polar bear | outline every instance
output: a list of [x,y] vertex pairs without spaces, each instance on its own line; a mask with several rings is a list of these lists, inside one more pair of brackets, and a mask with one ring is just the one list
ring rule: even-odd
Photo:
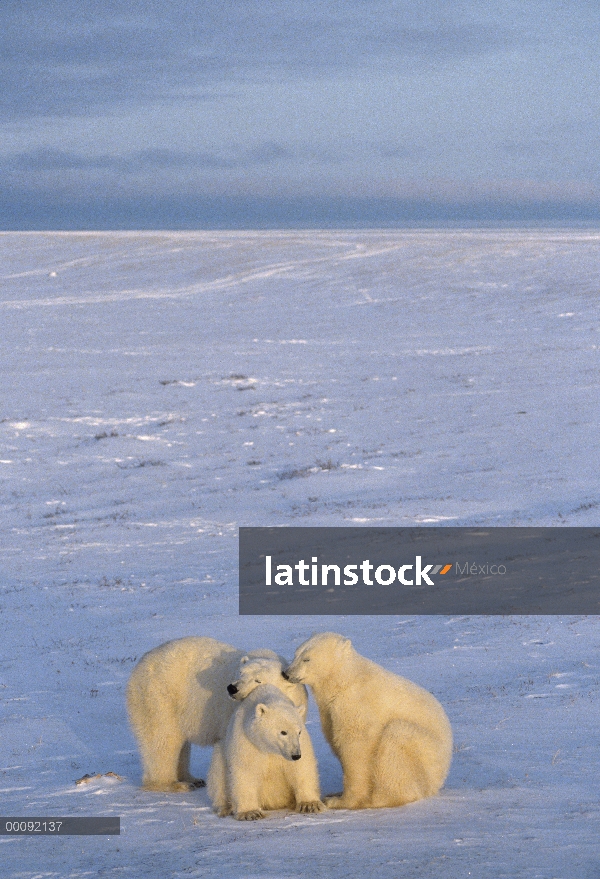
[[279,689],[271,684],[260,684],[239,703],[229,723],[225,739],[215,744],[208,776],[208,792],[214,808],[220,817],[232,814],[239,820],[256,820],[264,817],[263,810],[293,808],[299,812],[318,812],[325,808],[321,801],[317,765],[311,742],[298,709]]
[[434,696],[414,683],[388,671],[357,653],[349,639],[335,633],[320,633],[312,636],[298,648],[293,661],[284,674],[291,682],[308,684],[314,693],[325,737],[343,766],[344,792],[324,799],[329,808],[352,809],[400,806],[438,793],[447,776],[452,756],[452,731],[446,713]]
[[240,701],[244,699],[260,684],[272,684],[280,690],[294,703],[300,714],[303,722],[306,720],[308,705],[308,695],[305,686],[289,682],[283,676],[283,669],[286,663],[282,663],[280,658],[272,659],[262,656],[257,658],[245,657],[240,666],[240,677],[227,686],[227,691],[234,700]]
[[[127,689],[127,705],[131,725],[138,743],[143,767],[143,788],[147,790],[178,792],[204,786],[204,781],[193,777],[189,769],[191,745],[211,746],[225,737],[229,720],[236,706],[227,693],[227,685],[239,676],[244,665],[251,661],[258,664],[253,668],[257,678],[261,660],[266,662],[272,684],[278,682],[273,668],[287,662],[271,650],[256,650],[248,653],[208,637],[187,637],[164,643],[145,654],[133,670]],[[301,706],[308,704],[305,686],[291,685],[280,674],[281,688]]]

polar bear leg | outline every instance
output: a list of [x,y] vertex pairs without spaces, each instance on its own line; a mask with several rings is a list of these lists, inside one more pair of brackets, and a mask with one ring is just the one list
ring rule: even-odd
[[440,743],[430,732],[410,722],[399,720],[392,720],[384,728],[378,749],[374,757],[372,808],[399,806],[431,796],[440,789],[446,773],[438,771]]
[[345,742],[339,756],[342,764],[344,783],[343,793],[325,797],[325,803],[328,808],[339,809],[359,809],[368,807],[370,803],[373,781],[373,754],[376,748],[376,742],[356,739],[358,740]]
[[229,766],[229,779],[232,810],[234,817],[238,820],[257,820],[265,817],[260,807],[260,796],[259,792],[262,786],[262,780],[255,777],[255,773],[251,771],[246,771],[241,766],[235,767]]
[[185,742],[181,750],[178,762],[177,777],[178,781],[182,782],[186,782],[194,788],[200,788],[205,786],[205,782],[203,779],[192,776],[190,772],[190,763],[191,745],[189,742]]
[[289,781],[295,800],[295,808],[297,812],[306,813],[316,813],[322,811],[325,807],[321,799],[317,764],[310,738],[306,737],[302,742],[302,757],[300,761],[295,761],[286,767]]
[[190,790],[191,786],[190,782],[179,779],[179,767],[185,743],[182,739],[180,733],[174,731],[165,735],[164,729],[160,735],[147,740],[140,744],[141,753],[144,770],[142,788],[146,790],[172,792],[184,792]]
[[211,762],[207,778],[207,790],[215,811],[220,818],[232,814],[232,809],[227,787],[227,771],[225,755],[222,741],[214,744]]

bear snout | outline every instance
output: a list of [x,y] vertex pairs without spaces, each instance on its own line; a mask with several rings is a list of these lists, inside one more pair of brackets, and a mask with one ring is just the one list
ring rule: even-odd
[[230,696],[235,696],[238,692],[238,688],[232,683],[227,686],[227,691]]
[[298,684],[302,682],[294,673],[290,673],[290,669],[285,669],[287,670],[281,672],[283,678],[287,681],[293,684]]
[[301,754],[299,753],[295,754],[292,754],[292,760],[296,761],[297,760],[301,759]]

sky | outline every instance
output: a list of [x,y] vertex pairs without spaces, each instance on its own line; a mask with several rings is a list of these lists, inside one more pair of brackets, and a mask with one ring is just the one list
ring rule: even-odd
[[327,0],[195,0],[4,0],[0,10],[0,115],[0,228],[176,228],[524,223],[600,223],[600,64],[600,5],[594,0]]

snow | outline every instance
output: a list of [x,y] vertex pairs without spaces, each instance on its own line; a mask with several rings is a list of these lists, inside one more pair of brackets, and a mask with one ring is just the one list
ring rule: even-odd
[[[237,528],[243,525],[597,525],[600,487],[597,462],[600,234],[593,231],[466,231],[137,233],[6,233],[1,235],[2,399],[0,413],[0,586],[1,810],[4,816],[119,815],[121,837],[0,838],[2,873],[5,877],[164,876],[281,879],[346,876],[589,879],[598,875],[599,624],[597,617],[239,617],[237,613]],[[456,750],[448,782],[439,796],[401,809],[299,815],[278,813],[252,825],[215,817],[204,790],[178,796],[141,792],[139,760],[125,714],[124,687],[136,659],[163,640],[202,633],[246,648],[268,646],[290,657],[305,637],[318,630],[341,631],[368,657],[428,688],[445,706],[455,730]],[[341,773],[322,736],[314,703],[308,716],[325,794],[340,789]],[[194,749],[193,771],[206,775],[210,752]],[[74,785],[86,773],[102,775],[88,784]]]

